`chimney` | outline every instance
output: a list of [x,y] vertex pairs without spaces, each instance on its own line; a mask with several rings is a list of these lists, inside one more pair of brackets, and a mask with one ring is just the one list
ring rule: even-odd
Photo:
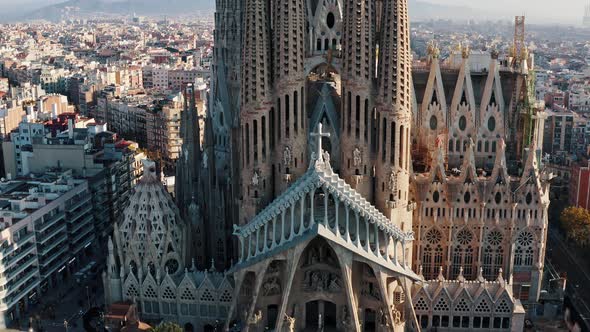
[[74,139],[74,126],[73,119],[69,118],[71,119],[68,119],[68,136],[70,140]]
[[52,115],[51,113],[52,119],[57,119],[58,113],[58,107],[57,103],[53,103],[55,104],[52,104]]

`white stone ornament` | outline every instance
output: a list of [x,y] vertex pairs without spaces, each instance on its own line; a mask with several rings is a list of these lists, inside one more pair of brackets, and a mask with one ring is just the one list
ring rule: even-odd
[[260,177],[257,171],[255,171],[252,177],[252,185],[254,186],[258,186],[260,181]]
[[206,169],[208,168],[208,156],[206,152],[204,154],[203,152],[202,165],[205,170]]
[[356,147],[353,152],[353,165],[356,167],[360,167],[362,164],[362,159],[361,150],[357,147]]
[[292,154],[291,150],[289,146],[286,146],[284,150],[283,157],[284,166],[287,166],[291,165],[292,161]]
[[389,191],[394,192],[397,190],[397,175],[394,168],[392,167],[389,177],[388,186]]

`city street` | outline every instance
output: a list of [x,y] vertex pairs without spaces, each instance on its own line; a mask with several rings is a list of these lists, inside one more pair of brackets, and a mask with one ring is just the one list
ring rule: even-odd
[[568,285],[566,293],[577,311],[581,317],[585,318],[586,324],[590,324],[590,286],[590,257],[579,252],[570,244],[565,242],[558,230],[554,228],[550,228],[547,244],[547,256],[552,264],[558,272],[562,272],[567,271],[567,281]]
[[[101,268],[98,273],[90,274],[78,284],[73,273],[63,284],[56,288],[51,289],[41,297],[40,303],[30,309],[29,317],[33,317],[34,320],[39,319],[40,326],[43,331],[54,332],[80,332],[84,331],[82,320],[82,316],[89,307],[100,306],[104,305],[104,293],[100,274]],[[20,322],[21,330],[28,330],[30,319]],[[36,322],[32,322],[35,330],[39,326]],[[88,262],[86,262],[77,269],[83,268]],[[51,306],[54,310],[47,310]],[[101,261],[99,266],[104,266]],[[67,329],[65,322],[63,321],[67,321]]]

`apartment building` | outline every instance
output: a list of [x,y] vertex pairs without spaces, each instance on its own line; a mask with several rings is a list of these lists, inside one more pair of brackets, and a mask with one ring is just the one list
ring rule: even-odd
[[31,304],[36,303],[43,294],[63,280],[84,257],[91,254],[96,237],[94,230],[93,213],[87,180],[74,179],[71,172],[57,174],[48,173],[39,178],[25,180],[5,181],[0,182],[0,207],[2,214],[0,221],[0,328],[4,328],[21,317]]

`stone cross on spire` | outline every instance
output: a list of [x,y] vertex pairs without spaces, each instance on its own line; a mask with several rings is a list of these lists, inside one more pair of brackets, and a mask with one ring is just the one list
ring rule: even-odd
[[322,122],[318,123],[318,131],[310,134],[313,137],[317,137],[317,148],[316,157],[318,161],[322,160],[325,162],[329,162],[329,159],[328,161],[324,160],[322,152],[323,151],[322,147],[322,143],[323,137],[329,138],[331,135],[327,132],[323,132],[323,127]]

